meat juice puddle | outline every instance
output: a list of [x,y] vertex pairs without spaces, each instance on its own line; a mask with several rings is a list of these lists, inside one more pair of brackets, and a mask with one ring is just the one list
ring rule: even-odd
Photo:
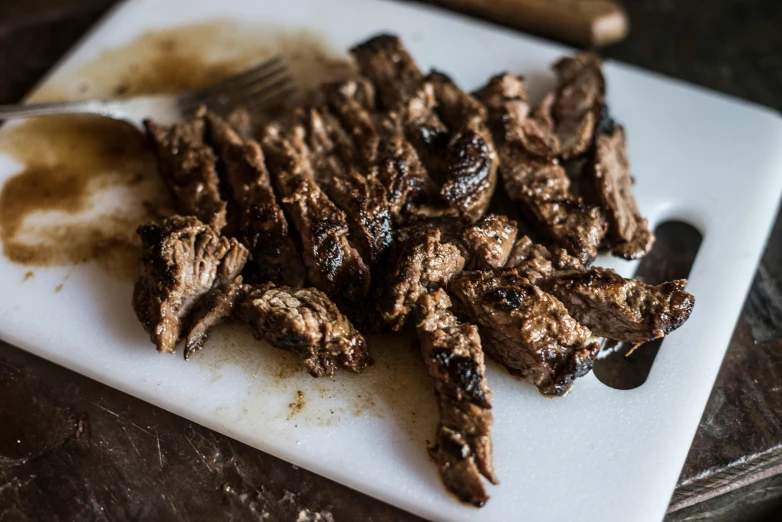
[[[91,116],[55,116],[28,120],[0,130],[0,152],[19,164],[22,170],[7,179],[0,190],[0,238],[5,256],[13,262],[30,267],[71,266],[92,261],[115,279],[128,283],[136,279],[140,245],[134,229],[153,218],[147,209],[165,204],[161,197],[164,191],[155,171],[154,159],[141,133],[124,123]],[[352,66],[324,44],[323,38],[306,31],[281,33],[277,30],[219,20],[212,22],[146,33],[126,45],[105,51],[93,60],[59,76],[32,96],[30,103],[106,97],[120,97],[181,92],[217,81],[274,55],[284,56],[301,93],[327,79],[348,74]],[[115,202],[105,204],[110,196]]]
[[[6,180],[0,191],[0,239],[5,257],[29,268],[72,266],[90,262],[121,282],[131,283],[137,278],[140,244],[135,233],[137,226],[153,218],[147,208],[167,204],[160,195],[165,193],[155,171],[154,159],[141,132],[123,123],[91,116],[58,116],[33,119],[0,130],[0,152],[21,165],[21,170]],[[108,97],[122,97],[179,92],[212,83],[278,54],[284,58],[296,83],[300,99],[324,81],[349,75],[354,69],[344,54],[329,48],[322,37],[307,31],[285,32],[223,20],[146,33],[126,45],[105,51],[93,60],[55,78],[31,97],[30,103]],[[298,425],[329,426],[343,418],[370,415],[388,417],[424,452],[422,441],[433,436],[438,410],[430,381],[411,336],[378,337],[368,340],[376,362],[361,377],[338,370],[334,378],[313,379],[306,373],[300,360],[291,354],[259,342],[237,325],[220,326],[193,362],[213,372],[212,384],[221,380],[224,366],[235,363],[255,379],[243,402],[243,413],[259,418],[269,415],[270,392],[277,404],[274,417]],[[95,209],[107,193],[113,193],[124,205]],[[126,283],[128,293],[126,314],[135,322],[130,304],[130,285]],[[34,271],[27,271],[23,281],[33,280]]]

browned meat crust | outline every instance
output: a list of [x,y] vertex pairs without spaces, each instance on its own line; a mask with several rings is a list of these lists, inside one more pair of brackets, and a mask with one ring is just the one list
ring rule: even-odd
[[630,166],[626,154],[625,134],[622,126],[614,125],[610,131],[599,135],[596,140],[593,160],[586,170],[594,189],[595,193],[608,222],[608,241],[612,254],[627,259],[638,259],[647,254],[652,248],[655,238],[647,226],[647,222],[640,214],[631,191],[633,182],[630,173]]
[[315,377],[332,376],[337,365],[358,373],[369,363],[368,349],[363,337],[325,294],[313,288],[276,287],[270,283],[249,292],[240,307],[239,316],[253,327],[255,335],[276,347],[290,351],[301,357],[309,373]]
[[472,222],[479,218],[487,209],[496,185],[498,160],[491,134],[486,124],[486,108],[474,97],[464,92],[446,74],[434,71],[427,76],[427,80],[433,85],[441,118],[451,130],[452,136],[448,144],[445,173],[446,179],[440,191],[443,200],[451,207],[457,209],[460,215],[468,221]]
[[198,300],[213,288],[234,280],[244,267],[248,254],[246,248],[235,240],[223,238],[211,227],[200,222],[197,218],[174,216],[163,221],[160,225],[154,224],[140,226],[138,232],[142,241],[143,250],[140,275],[133,292],[133,309],[159,352],[173,353],[180,338],[185,321]]
[[480,475],[497,485],[498,481],[493,468],[490,431],[493,420],[491,409],[491,393],[486,382],[484,360],[477,326],[459,322],[450,311],[451,301],[445,291],[441,289],[422,297],[417,313],[418,319],[417,329],[423,357],[434,380],[440,406],[441,418],[432,452],[445,486],[463,501],[481,507],[488,499]]
[[466,227],[462,234],[462,242],[469,253],[468,257],[468,268],[473,269],[490,269],[503,267],[507,263],[518,232],[517,223],[503,215],[493,214],[486,214],[472,225]]
[[541,244],[533,242],[528,236],[523,236],[515,242],[505,265],[506,268],[514,268],[532,283],[538,285],[559,274],[585,270],[583,264],[576,258],[570,255],[562,248],[555,246],[547,247]]
[[563,302],[569,311],[579,322],[592,329],[595,334],[613,340],[641,344],[664,336],[682,325],[689,317],[694,305],[694,296],[684,291],[686,280],[678,280],[652,286],[637,280],[623,278],[612,270],[594,267],[586,271],[564,274],[545,283],[544,288]]
[[295,286],[303,285],[305,277],[303,265],[290,234],[288,222],[275,196],[262,151],[258,143],[253,140],[243,138],[221,119],[210,114],[207,118],[210,139],[219,153],[226,182],[232,194],[236,209],[237,238],[249,249],[250,257],[245,272],[248,281],[254,283],[270,282]]
[[451,279],[463,269],[465,261],[458,247],[441,240],[441,231],[436,227],[424,225],[410,229],[405,240],[397,241],[391,261],[388,266],[388,274],[385,285],[377,290],[376,297],[381,319],[383,323],[395,331],[400,330],[417,303],[424,294],[445,286]]
[[380,142],[380,137],[373,121],[371,111],[374,107],[375,89],[371,82],[364,78],[350,80],[328,84],[324,86],[328,107],[336,116],[342,126],[350,137],[355,148],[355,152],[352,159],[356,163],[356,167],[364,171],[375,163]]
[[312,178],[309,160],[298,151],[294,140],[289,141],[284,138],[280,129],[274,125],[265,129],[263,145],[285,209],[299,233],[302,245],[302,254],[310,282],[338,302],[354,303],[362,300],[368,293],[370,281],[369,270],[358,252],[348,241],[348,227],[346,215],[335,206]]
[[187,361],[194,353],[202,348],[207,338],[209,330],[231,317],[249,289],[249,285],[243,285],[241,276],[230,283],[214,288],[200,298],[191,312],[188,321],[188,327],[186,328],[184,357]]
[[528,117],[527,95],[522,79],[507,73],[493,77],[487,85],[478,92],[478,96],[489,108],[491,126],[500,159],[500,169],[505,189],[510,198],[521,203],[526,214],[531,216],[542,232],[577,257],[586,265],[594,259],[606,230],[605,220],[597,207],[590,206],[569,193],[570,182],[565,171],[555,158],[555,144],[537,120]]
[[379,108],[399,124],[414,147],[430,175],[436,178],[441,176],[444,171],[443,159],[448,141],[448,130],[435,112],[436,103],[433,86],[425,80],[422,73],[397,36],[383,34],[372,38],[350,50],[363,74],[376,86],[379,102]]
[[201,111],[191,120],[166,128],[159,126],[148,119],[144,123],[157,159],[159,173],[169,191],[178,214],[194,216],[219,232],[226,225],[226,202],[222,200],[219,188],[219,179],[216,169],[217,159],[213,151],[205,142],[206,123],[204,117],[206,112]]
[[554,123],[554,130],[560,144],[560,156],[565,160],[579,156],[587,152],[592,145],[601,110],[605,102],[605,82],[602,72],[602,61],[596,53],[587,52],[578,54],[573,57],[564,57],[552,66],[558,75],[558,84],[555,98],[551,106],[551,116]]
[[563,304],[531,283],[513,268],[499,271],[479,271],[465,272],[455,278],[449,286],[451,293],[459,302],[459,308],[470,320],[478,323],[482,328],[482,339],[487,352],[509,368],[529,376],[542,394],[561,396],[569,392],[575,379],[589,372],[599,349],[597,342],[588,342],[591,332],[569,315]]

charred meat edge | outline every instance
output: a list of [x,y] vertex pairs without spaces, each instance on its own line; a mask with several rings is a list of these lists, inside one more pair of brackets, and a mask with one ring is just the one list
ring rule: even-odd
[[192,119],[166,128],[158,125],[149,119],[144,122],[148,137],[156,156],[159,173],[170,194],[177,212],[182,215],[196,217],[219,232],[226,224],[226,202],[221,198],[218,173],[216,169],[217,159],[213,151],[205,142],[206,125],[205,118],[205,109],[201,108]]
[[428,225],[421,225],[411,228],[406,239],[397,242],[388,267],[388,273],[385,284],[376,291],[376,300],[382,325],[374,325],[374,330],[381,331],[385,325],[395,332],[403,327],[419,299],[427,293],[445,286],[457,274],[463,269],[465,261],[458,247],[441,240],[441,232],[438,228]]
[[514,269],[504,269],[499,271],[478,271],[464,272],[450,282],[449,291],[459,302],[459,310],[468,318],[482,327],[481,333],[485,351],[512,370],[516,370],[529,377],[543,395],[561,396],[567,394],[573,386],[574,379],[589,373],[600,346],[589,340],[591,332],[568,314],[564,305],[555,298],[532,284]]
[[655,237],[648,227],[646,219],[641,216],[632,193],[633,181],[630,174],[630,166],[626,153],[625,129],[618,125],[611,125],[611,128],[597,136],[593,157],[586,170],[589,179],[609,225],[607,238],[612,254],[627,259],[638,259],[646,255],[651,249],[654,243]]
[[511,199],[518,201],[523,205],[523,210],[532,218],[542,232],[581,260],[587,266],[595,257],[607,228],[605,220],[598,208],[587,204],[570,194],[570,182],[565,171],[556,159],[552,143],[535,119],[529,117],[526,89],[522,79],[505,73],[494,77],[476,95],[489,107],[490,123],[500,159],[500,170],[505,189]]
[[234,280],[243,269],[248,255],[246,248],[234,239],[222,238],[211,226],[203,224],[195,217],[174,216],[160,223],[141,226],[138,231],[142,241],[141,271],[133,292],[133,307],[139,319],[160,353],[173,353],[180,338],[189,315],[199,299],[215,287],[221,286]]
[[488,499],[481,480],[481,475],[494,484],[499,483],[493,468],[490,431],[493,420],[491,409],[491,394],[485,378],[485,369],[479,333],[476,326],[459,322],[450,310],[451,302],[445,291],[441,289],[422,297],[417,310],[417,330],[423,357],[434,380],[440,407],[440,421],[432,453],[444,483],[460,500],[481,507]]
[[267,155],[267,162],[275,180],[285,209],[301,238],[303,258],[310,282],[317,288],[323,291],[338,303],[355,303],[361,301],[369,292],[370,278],[369,270],[359,253],[348,241],[348,226],[345,214],[334,205],[313,179],[312,168],[307,158],[300,153],[295,144],[284,137],[281,128],[271,124],[264,131],[263,145]]
[[271,282],[248,292],[239,309],[240,318],[250,324],[257,338],[265,340],[276,347],[290,351],[302,358],[309,373],[315,377],[332,376],[337,366],[359,373],[370,362],[366,343],[363,337],[323,292],[313,288],[275,287]]
[[694,297],[685,291],[686,280],[676,280],[653,286],[637,280],[623,278],[613,270],[595,267],[586,271],[566,273],[545,282],[542,287],[558,298],[578,321],[592,329],[595,334],[612,340],[631,343],[637,346],[644,343],[664,336],[681,326],[690,316],[694,303]]
[[207,114],[207,121],[210,140],[218,151],[227,185],[231,190],[237,213],[238,239],[249,249],[250,257],[245,272],[248,281],[254,283],[270,282],[294,286],[303,286],[305,278],[304,268],[294,242],[291,237],[287,220],[273,190],[260,145],[255,140],[243,138],[224,121],[213,114]]

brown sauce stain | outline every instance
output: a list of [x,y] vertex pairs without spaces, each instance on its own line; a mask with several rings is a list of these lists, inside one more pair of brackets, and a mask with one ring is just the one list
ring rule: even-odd
[[63,288],[64,284],[62,282],[55,287],[55,294],[61,292],[61,291]]
[[27,271],[24,276],[23,281],[24,282],[25,282],[33,278],[35,274],[34,273],[33,271]]
[[[0,153],[12,157],[23,169],[7,180],[0,190],[0,238],[5,256],[14,262],[29,266],[64,266],[94,261],[106,272],[120,280],[131,281],[137,277],[140,244],[134,230],[141,224],[152,219],[149,209],[164,207],[166,203],[160,196],[164,191],[156,175],[153,157],[142,134],[126,124],[102,118],[85,116],[58,116],[33,119],[0,130]],[[308,89],[324,81],[349,74],[353,66],[326,45],[322,37],[305,31],[283,33],[273,29],[243,25],[223,20],[166,30],[148,32],[125,46],[107,50],[91,61],[55,79],[32,96],[30,102],[141,95],[179,92],[212,83],[276,55],[284,56],[299,88],[299,96],[304,96]],[[122,206],[95,214],[94,207],[104,192],[122,191]]]
[[290,412],[287,418],[289,420],[291,419],[303,410],[306,404],[303,391],[297,389],[295,396],[295,400],[288,405],[288,407]]

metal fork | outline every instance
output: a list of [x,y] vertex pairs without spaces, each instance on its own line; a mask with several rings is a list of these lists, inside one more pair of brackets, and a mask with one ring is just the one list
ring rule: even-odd
[[70,114],[92,114],[125,121],[142,128],[144,119],[151,118],[162,124],[172,124],[189,116],[201,105],[219,114],[227,114],[238,107],[257,108],[265,106],[295,91],[295,85],[284,62],[281,57],[275,57],[238,74],[202,88],[180,94],[144,96],[110,100],[98,99],[35,104],[0,105],[0,121],[35,116]]

